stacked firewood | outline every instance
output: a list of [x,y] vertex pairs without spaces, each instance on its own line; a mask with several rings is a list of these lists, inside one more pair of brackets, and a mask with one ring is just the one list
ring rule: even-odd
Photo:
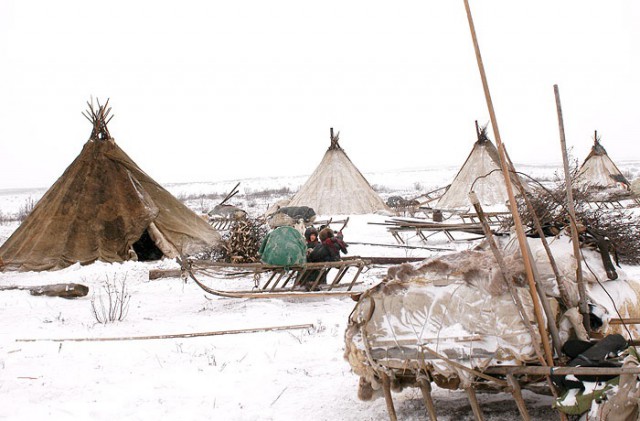
[[223,237],[223,245],[217,256],[213,256],[213,260],[231,263],[250,263],[259,261],[258,253],[261,243],[267,232],[267,225],[263,219],[257,218],[245,217],[234,222],[227,233]]
[[[582,192],[574,190],[574,204],[579,230],[600,237],[608,237],[615,251],[620,262],[630,264],[640,264],[640,244],[637,240],[640,235],[640,218],[639,214],[630,209],[593,209],[589,204],[589,198]],[[540,188],[528,194],[528,199],[533,206],[546,235],[556,235],[569,227],[569,215],[565,205],[566,201],[566,191],[563,183],[559,183],[555,188]],[[518,208],[523,224],[529,227],[531,233],[535,232],[533,219],[531,213],[521,197],[518,201]],[[513,221],[504,221],[508,227]]]

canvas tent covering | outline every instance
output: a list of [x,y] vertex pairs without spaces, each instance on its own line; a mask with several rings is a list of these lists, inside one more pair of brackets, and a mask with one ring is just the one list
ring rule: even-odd
[[[438,209],[452,210],[457,209],[466,209],[471,207],[468,196],[472,189],[477,195],[482,206],[504,205],[508,200],[508,196],[505,183],[500,164],[499,153],[495,146],[487,136],[487,126],[477,130],[478,138],[465,162],[449,187],[439,200],[435,206]],[[517,193],[516,183],[512,184]],[[512,175],[512,180],[517,176]]]
[[319,215],[349,215],[374,213],[379,211],[388,210],[384,202],[373,189],[365,178],[352,162],[339,144],[339,133],[334,136],[331,128],[331,144],[319,165],[306,182],[292,199],[288,206],[307,206],[313,208]]
[[574,186],[580,190],[608,190],[629,191],[631,185],[608,155],[601,143],[596,131],[594,138],[594,144],[589,154],[581,166],[576,176]]
[[133,161],[115,142],[107,130],[108,102],[95,110],[91,103],[88,117],[94,126],[91,136],[77,157],[35,206],[30,214],[0,248],[0,255],[8,268],[22,270],[51,270],[63,268],[75,263],[88,264],[98,260],[106,262],[119,262],[132,259],[153,260],[165,256],[171,258],[181,255],[189,255],[217,245],[221,236],[202,219],[174,197],[137,166]]

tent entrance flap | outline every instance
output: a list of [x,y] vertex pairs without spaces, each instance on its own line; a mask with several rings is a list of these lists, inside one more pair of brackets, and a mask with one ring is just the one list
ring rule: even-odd
[[154,241],[151,237],[147,229],[146,228],[142,235],[132,246],[138,258],[138,261],[153,261],[158,260],[162,258],[164,254],[158,247]]

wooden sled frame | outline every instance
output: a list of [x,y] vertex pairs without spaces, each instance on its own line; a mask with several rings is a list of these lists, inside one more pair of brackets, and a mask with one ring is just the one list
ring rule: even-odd
[[[480,223],[469,223],[449,224],[437,223],[425,221],[426,222],[410,221],[392,220],[378,225],[383,225],[387,227],[387,230],[399,244],[406,244],[399,233],[404,232],[413,232],[422,242],[427,243],[430,237],[438,233],[443,233],[449,241],[459,241],[453,236],[452,232],[459,231],[478,235],[480,239],[484,236]],[[477,239],[472,238],[467,240]]]
[[[449,241],[453,242],[462,240],[466,241],[478,239],[484,237],[484,233],[476,213],[461,212],[459,213],[452,213],[461,219],[461,223],[451,223],[435,222],[427,220],[422,220],[418,218],[394,218],[383,223],[373,223],[373,224],[386,226],[388,231],[399,244],[406,244],[400,233],[405,232],[413,232],[422,242],[427,243],[429,238],[438,233],[443,233]],[[494,230],[498,230],[502,225],[503,220],[508,213],[503,212],[493,212],[485,215],[490,227]],[[461,232],[478,235],[478,238],[467,238],[459,240],[454,237],[453,232]]]
[[[345,296],[357,293],[352,290],[364,268],[370,265],[370,262],[362,259],[354,258],[331,262],[310,263],[289,267],[269,265],[261,263],[241,263],[235,264],[218,262],[182,261],[181,266],[182,276],[191,278],[204,291],[213,295],[231,298],[263,298],[313,296]],[[203,283],[196,277],[196,273],[212,276],[218,276],[235,277],[252,275],[255,284],[253,290],[243,291],[228,291],[211,288]],[[331,283],[322,283],[331,269],[338,269]],[[345,280],[347,273],[352,268],[356,269],[349,280]],[[261,274],[269,274],[265,281],[261,280]],[[346,286],[346,291],[336,290]]]
[[[434,374],[431,369],[431,363],[437,360],[456,370],[466,372],[474,377],[473,384],[465,389],[475,419],[479,421],[484,420],[483,413],[475,391],[487,390],[500,391],[512,394],[521,418],[526,421],[531,420],[522,393],[522,385],[540,385],[553,375],[611,375],[618,376],[624,374],[640,375],[640,367],[589,367],[524,365],[518,366],[509,365],[489,366],[482,370],[471,368],[464,365],[452,358],[447,357],[435,351],[426,344],[419,344],[419,350],[414,350],[414,357],[407,359],[407,352],[395,344],[390,347],[373,347],[365,341],[368,346],[367,353],[371,367],[375,367],[376,376],[380,381],[390,421],[398,421],[391,392],[391,385],[394,378],[406,384],[410,383],[420,388],[425,404],[428,420],[437,421],[436,408],[431,393]],[[460,337],[459,341],[471,341],[477,337]],[[474,354],[463,360],[474,359]],[[481,358],[487,355],[476,355]]]
[[237,219],[233,217],[228,217],[215,215],[208,218],[208,222],[212,227],[214,229],[218,231],[224,231],[229,229],[233,223],[237,221]]

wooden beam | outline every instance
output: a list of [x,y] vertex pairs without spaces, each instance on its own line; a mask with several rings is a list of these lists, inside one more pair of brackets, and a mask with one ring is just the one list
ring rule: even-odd
[[501,380],[477,370],[463,365],[456,362],[448,358],[425,346],[421,348],[426,352],[436,357],[451,366],[462,370],[468,373],[473,375],[495,383],[502,386],[506,386],[507,385],[505,381]]
[[397,421],[397,417],[393,403],[392,394],[391,396],[390,379],[385,372],[380,373],[385,401],[390,420],[393,421]]
[[583,318],[583,323],[588,335],[591,331],[590,326],[589,308],[588,310],[586,287],[583,277],[576,219],[572,189],[566,146],[562,109],[560,101],[558,85],[554,85],[554,90],[556,102],[561,144],[567,201],[567,208],[570,218],[570,227],[574,257],[577,263],[576,272],[576,279],[580,299],[579,308]]
[[419,383],[427,411],[427,415],[430,421],[437,421],[436,409],[431,395],[432,390],[430,381],[423,377],[419,379],[418,383]]
[[640,318],[622,318],[624,319],[616,318],[612,318],[609,322],[609,324],[619,325],[622,324],[640,324]]
[[540,300],[543,298],[538,295],[535,284],[536,282],[533,271],[533,266],[528,249],[528,245],[520,217],[518,212],[510,175],[505,154],[504,144],[502,142],[485,72],[468,0],[464,0],[464,2],[479,70],[483,86],[486,101],[499,153],[501,167],[509,200],[509,204],[512,214],[515,228],[524,264],[537,323],[543,345],[546,359],[549,366],[553,365],[553,355],[545,326],[545,323],[540,306]]
[[529,421],[530,419],[521,391],[520,385],[513,375],[514,374],[507,374],[507,381],[512,390],[512,394],[513,396],[521,416],[524,421]]
[[484,417],[477,398],[475,391],[472,387],[467,387],[469,388],[465,388],[474,416],[477,421],[484,421]]
[[263,327],[243,329],[218,331],[189,333],[158,335],[142,336],[118,337],[88,338],[74,338],[52,339],[41,338],[29,339],[16,339],[15,342],[36,342],[40,341],[61,342],[91,342],[114,341],[145,340],[164,339],[187,338],[236,334],[284,330],[307,329],[312,328],[314,324],[303,324],[299,325],[293,325],[279,326]]
[[20,286],[14,285],[4,286],[0,286],[0,291],[9,290],[28,290],[32,296],[42,296],[59,297],[69,299],[86,296],[89,291],[89,287],[81,284],[71,283],[63,283],[61,284],[56,284],[33,286]]
[[495,367],[489,367],[483,371],[490,374],[495,374],[504,375],[508,374],[529,375],[539,375],[543,376],[552,375],[610,375],[633,374],[640,374],[640,367],[568,367],[570,366],[560,367],[532,366],[497,366]]

